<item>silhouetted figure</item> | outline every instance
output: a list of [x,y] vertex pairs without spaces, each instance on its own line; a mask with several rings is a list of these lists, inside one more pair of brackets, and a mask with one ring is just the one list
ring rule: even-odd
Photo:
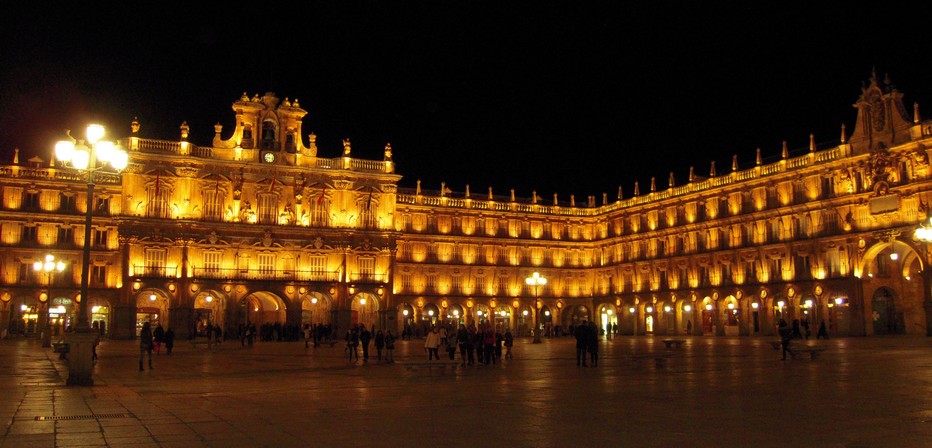
[[822,320],[819,325],[819,327],[817,333],[817,339],[819,339],[823,338],[828,339],[828,336],[825,322],[826,321]]
[[790,350],[790,341],[794,336],[793,332],[787,325],[786,321],[782,318],[779,322],[778,331],[781,339],[782,355],[782,359],[785,360],[786,359],[786,355]]

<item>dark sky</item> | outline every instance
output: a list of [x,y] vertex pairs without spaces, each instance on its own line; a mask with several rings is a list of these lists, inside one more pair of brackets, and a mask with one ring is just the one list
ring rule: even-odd
[[233,125],[232,103],[245,91],[251,96],[269,91],[298,100],[307,113],[303,133],[316,132],[322,158],[339,156],[342,138],[351,138],[355,157],[381,159],[385,142],[392,143],[402,186],[439,189],[441,180],[458,193],[469,183],[473,192],[484,193],[490,185],[500,195],[515,187],[517,196],[529,197],[533,189],[546,198],[608,194],[614,200],[619,184],[630,197],[636,179],[645,193],[652,175],[663,190],[671,169],[682,184],[691,166],[705,176],[713,159],[720,173],[729,172],[733,153],[743,169],[753,165],[755,148],[761,147],[765,158],[778,158],[782,139],[792,151],[806,151],[810,131],[824,148],[837,143],[842,122],[853,130],[856,110],[851,107],[874,68],[903,92],[908,110],[915,101],[932,117],[932,61],[922,52],[928,45],[928,18],[895,6],[861,11],[848,2],[753,2],[718,5],[713,2],[268,2],[243,8],[230,3],[203,6],[191,1],[96,4],[104,14],[91,18],[84,2],[34,2],[6,7],[0,22],[0,149],[4,160],[11,160],[14,146],[26,157],[41,153],[45,159],[65,129],[82,129],[90,120],[101,121],[117,138],[127,135],[132,117],[139,116],[144,137],[177,140],[181,121],[191,124],[193,143],[209,146],[215,122],[224,124],[227,137]]

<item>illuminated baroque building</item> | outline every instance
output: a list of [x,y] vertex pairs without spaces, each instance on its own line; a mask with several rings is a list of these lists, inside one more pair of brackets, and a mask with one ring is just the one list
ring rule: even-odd
[[[932,334],[928,246],[913,237],[915,229],[929,218],[931,122],[923,123],[916,105],[910,117],[897,90],[873,77],[856,103],[857,121],[850,137],[842,126],[839,144],[819,149],[811,136],[808,153],[791,156],[785,144],[779,161],[764,164],[759,150],[752,167],[741,167],[735,157],[729,170],[676,182],[672,172],[663,190],[653,181],[643,194],[636,183],[632,197],[574,199],[533,195],[530,199],[464,191],[400,189],[389,145],[382,160],[355,159],[348,139],[336,158],[319,157],[315,134],[301,138],[303,108],[272,94],[244,96],[233,104],[237,124],[226,139],[218,123],[211,147],[191,145],[185,123],[178,141],[145,139],[136,121],[122,144],[130,151],[130,166],[120,174],[98,177],[91,241],[83,241],[86,178],[67,166],[37,159],[0,167],[2,251],[0,277],[0,328],[14,334],[37,334],[50,316],[54,333],[72,318],[79,291],[83,245],[92,245],[89,303],[94,322],[103,322],[111,338],[131,338],[143,320],[159,321],[183,338],[210,322],[234,333],[242,323],[331,323],[340,331],[357,322],[399,332],[403,325],[422,326],[440,322],[494,322],[526,333],[538,320],[545,330],[593,319],[602,324],[617,323],[621,334],[772,335],[778,319],[808,319],[814,329],[824,319],[832,335]],[[48,274],[32,269],[48,252],[66,263],[64,272]],[[540,287],[525,284],[535,271],[549,281]]]

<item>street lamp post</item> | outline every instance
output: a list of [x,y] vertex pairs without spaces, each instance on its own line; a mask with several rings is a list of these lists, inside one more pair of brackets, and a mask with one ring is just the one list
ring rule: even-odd
[[65,263],[61,261],[56,261],[53,255],[49,254],[44,257],[44,261],[36,261],[33,266],[36,272],[45,272],[47,275],[46,302],[45,321],[45,330],[42,339],[42,347],[51,347],[51,325],[49,320],[49,316],[51,295],[52,276],[54,272],[62,272],[65,267]]
[[533,287],[536,301],[535,326],[533,333],[533,343],[541,343],[540,318],[541,301],[540,299],[539,288],[547,284],[547,279],[538,272],[534,271],[532,275],[526,278],[526,284]]
[[87,185],[85,222],[79,307],[77,307],[77,322],[69,339],[69,374],[67,385],[93,386],[92,371],[93,367],[92,350],[96,335],[91,334],[89,323],[89,293],[91,234],[94,201],[95,173],[99,169],[98,164],[105,166],[109,164],[113,169],[120,171],[128,165],[128,153],[121,147],[109,141],[102,140],[106,130],[102,125],[92,124],[87,127],[86,140],[60,140],[55,146],[55,154],[59,161],[79,171],[87,173]]

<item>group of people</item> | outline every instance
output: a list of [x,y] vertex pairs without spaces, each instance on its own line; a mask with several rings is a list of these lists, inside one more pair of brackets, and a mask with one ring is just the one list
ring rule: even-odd
[[576,356],[577,366],[587,367],[587,357],[590,364],[594,367],[598,365],[599,338],[600,328],[596,326],[595,322],[588,322],[584,321],[574,329],[574,335],[576,339]]
[[477,360],[479,364],[495,364],[502,359],[513,359],[512,350],[514,342],[514,337],[511,329],[494,328],[490,325],[484,325],[479,328],[460,324],[454,333],[444,326],[434,326],[425,338],[425,350],[428,355],[428,361],[440,360],[440,349],[444,350],[449,360],[455,361],[457,350],[460,354],[460,364],[463,366],[476,364]]
[[[344,337],[346,344],[344,352],[348,354],[350,361],[359,360],[358,349],[361,345],[363,354],[363,361],[368,363],[370,343],[374,342],[377,361],[381,362],[383,359],[383,349],[385,352],[385,362],[390,363],[394,362],[393,355],[395,338],[390,329],[383,333],[382,329],[376,330],[373,324],[371,331],[362,324],[351,326]],[[306,349],[308,345],[306,340]]]

